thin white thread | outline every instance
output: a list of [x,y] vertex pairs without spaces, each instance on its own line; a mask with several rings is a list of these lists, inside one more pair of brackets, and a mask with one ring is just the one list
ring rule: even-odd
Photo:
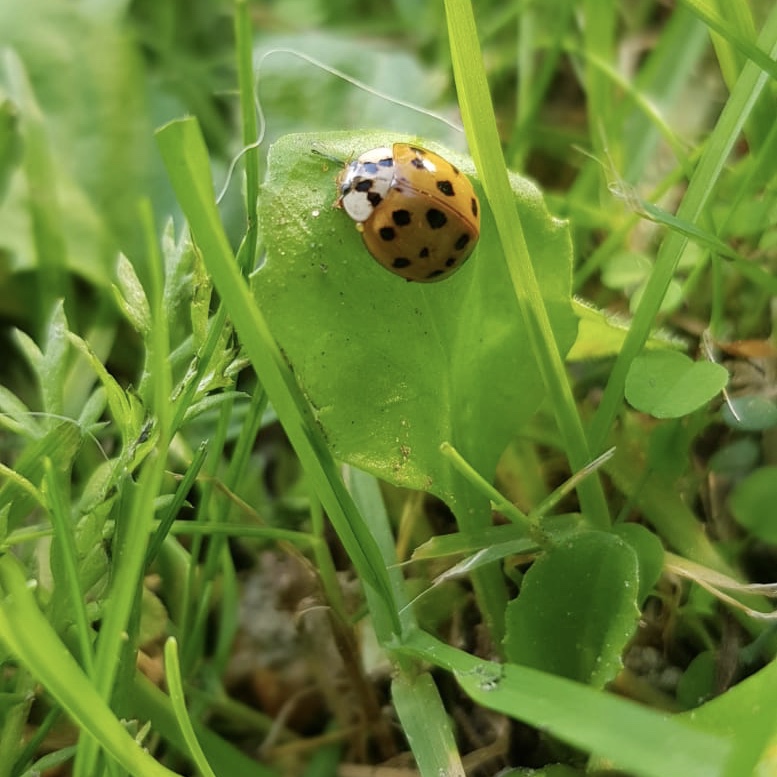
[[458,132],[464,132],[463,126],[439,114],[395,97],[376,89],[348,74],[313,57],[293,49],[285,48],[275,48],[267,51],[262,55],[256,67],[254,86],[253,90],[255,107],[259,125],[257,139],[240,150],[230,163],[225,182],[216,199],[216,203],[220,204],[230,184],[236,165],[246,152],[259,146],[263,142],[266,132],[266,120],[258,93],[261,69],[264,62],[270,55],[281,54],[287,54],[298,58],[324,71],[345,81],[355,87],[372,95],[385,100],[390,103],[413,111],[439,121]]

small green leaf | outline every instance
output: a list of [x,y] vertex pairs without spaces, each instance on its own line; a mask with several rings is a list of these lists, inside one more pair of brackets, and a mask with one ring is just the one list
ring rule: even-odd
[[743,437],[719,448],[711,457],[709,462],[710,470],[715,473],[739,480],[757,467],[761,453],[760,447],[754,438]]
[[[659,309],[660,313],[667,313],[676,309],[683,302],[683,291],[681,286],[676,280],[672,280],[668,286]],[[629,303],[629,310],[634,315],[640,304],[647,285],[647,280],[644,284],[639,286],[634,292],[630,298]]]
[[625,397],[634,408],[658,418],[674,418],[689,414],[703,405],[719,393],[728,381],[728,373],[722,366],[709,362],[695,362],[683,354],[673,351],[645,352],[635,359],[630,368],[625,385]]
[[57,415],[63,415],[63,392],[68,363],[69,345],[67,338],[68,330],[68,323],[61,299],[56,304],[46,334],[46,339],[43,351],[43,358],[40,365],[39,380],[43,403],[46,412]]
[[[14,461],[14,473],[37,487],[41,482],[43,475],[43,461],[49,457],[55,465],[65,471],[69,470],[82,442],[81,430],[73,421],[62,421],[52,425],[45,436],[32,440]],[[31,511],[39,506],[37,500],[16,481],[3,479],[0,483],[0,505],[10,505],[10,510],[7,517],[9,530],[15,529],[28,519]]]
[[762,431],[777,426],[777,406],[765,396],[750,395],[733,398],[723,407],[722,416],[725,423],[732,428],[747,431]]
[[771,466],[758,469],[737,485],[731,495],[729,501],[730,508],[735,518],[739,523],[765,542],[777,543],[777,523],[774,519],[774,507],[777,502],[777,466]]
[[639,613],[635,602],[640,590],[637,557],[631,546],[615,535],[602,532],[585,532],[555,547],[536,561],[526,575],[519,595],[508,607],[505,653],[511,661],[599,687],[612,680],[621,667],[621,653],[635,630]]
[[687,708],[695,708],[714,694],[717,659],[713,651],[709,650],[700,653],[695,656],[683,674],[678,684],[677,693],[678,700]]
[[126,256],[120,254],[117,266],[117,284],[113,286],[114,297],[130,323],[137,332],[144,336],[148,334],[150,328],[151,314],[148,301],[145,292],[132,264]]
[[652,262],[645,254],[629,251],[624,251],[613,256],[602,268],[602,282],[609,288],[624,291],[628,293],[644,283],[652,270]]

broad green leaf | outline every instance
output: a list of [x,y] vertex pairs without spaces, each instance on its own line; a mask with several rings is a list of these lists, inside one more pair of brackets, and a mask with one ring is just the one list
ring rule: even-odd
[[635,359],[630,368],[625,385],[625,395],[630,404],[637,409],[658,418],[674,418],[689,414],[703,405],[721,391],[728,381],[728,372],[719,365],[705,361],[695,362],[683,354],[674,351],[644,352]]
[[536,561],[525,576],[519,595],[508,607],[505,652],[510,661],[599,687],[612,680],[621,667],[621,653],[635,630],[639,613],[636,604],[639,585],[637,558],[631,546],[615,535],[602,532],[584,532],[552,548]]
[[[455,473],[438,452],[441,443],[448,440],[487,480],[492,477],[498,457],[509,440],[534,412],[545,395],[504,265],[491,215],[481,194],[482,222],[480,244],[467,264],[453,276],[437,284],[410,284],[380,267],[368,253],[347,214],[333,208],[337,167],[310,152],[313,147],[340,158],[408,138],[375,133],[361,136],[340,133],[322,136],[287,136],[270,148],[268,177],[260,196],[259,210],[267,257],[254,279],[255,294],[279,344],[309,400],[336,456],[391,482],[432,492],[454,504],[461,488]],[[566,352],[575,336],[576,322],[570,308],[570,243],[566,225],[550,217],[538,191],[526,181],[514,176],[513,186],[535,265],[562,351]],[[472,166],[468,159],[428,144],[471,176]]]
[[756,470],[736,486],[729,499],[730,509],[738,522],[763,541],[770,543],[777,543],[777,526],[774,507],[777,502],[777,466],[767,466]]

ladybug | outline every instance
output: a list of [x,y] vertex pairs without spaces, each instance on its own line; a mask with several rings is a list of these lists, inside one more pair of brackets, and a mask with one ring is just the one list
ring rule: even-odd
[[367,151],[344,167],[337,180],[339,194],[335,206],[343,209],[355,222],[370,253],[385,268],[409,281],[434,282],[447,278],[462,266],[474,249],[479,237],[480,220],[478,199],[468,178],[453,165],[434,152],[406,143],[394,143],[392,148],[382,147]]

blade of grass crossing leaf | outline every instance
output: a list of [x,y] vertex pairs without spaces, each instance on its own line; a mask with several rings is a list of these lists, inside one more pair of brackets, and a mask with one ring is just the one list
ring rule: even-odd
[[[396,567],[397,559],[396,542],[378,481],[375,477],[356,468],[345,468],[344,476],[350,492],[378,545],[388,569],[388,575],[395,592],[395,600],[401,608],[400,613],[405,629],[409,631],[417,627],[415,614],[406,607],[407,598],[402,571]],[[375,607],[370,606],[373,626],[380,640],[390,636],[390,623],[380,622],[380,613]],[[322,533],[319,543],[322,553],[326,553],[327,557],[324,563],[334,571],[332,561]],[[366,592],[367,599],[372,606],[370,593]]]
[[[653,327],[660,307],[688,240],[685,235],[670,231],[662,243],[654,269],[644,290],[640,303],[613,368],[602,398],[591,425],[590,438],[593,451],[599,451],[604,447],[611,427],[621,407],[626,377],[632,362],[644,345]],[[753,63],[747,63],[710,136],[677,213],[677,218],[689,224],[696,224],[701,218],[717,183],[720,174],[752,108],[768,82],[768,76]],[[770,13],[759,40],[759,45],[773,54],[777,54],[777,5]]]
[[158,131],[158,142],[177,196],[188,218],[190,227],[218,289],[229,308],[233,323],[285,429],[360,576],[378,591],[392,621],[400,631],[397,613],[386,572],[379,550],[366,528],[341,480],[335,463],[312,417],[308,407],[262,316],[237,269],[213,201],[213,191],[206,148],[197,123],[190,119],[170,124]]
[[[557,347],[528,253],[525,239],[514,203],[499,139],[471,5],[467,0],[446,0],[445,4],[453,65],[461,110],[472,154],[496,222],[517,299],[526,323],[533,349],[552,403],[558,426],[565,443],[566,451],[573,469],[581,469],[589,463],[591,456],[561,357]],[[607,506],[598,476],[594,476],[580,484],[579,493],[585,514],[594,525],[605,526],[609,523]]]
[[590,753],[594,753],[632,774],[642,777],[722,777],[732,746],[730,738],[697,731],[684,721],[671,718],[612,695],[569,680],[513,664],[499,664],[474,657],[419,631],[410,636],[400,648],[420,659],[453,672],[462,688],[472,699],[482,705],[532,725]]

